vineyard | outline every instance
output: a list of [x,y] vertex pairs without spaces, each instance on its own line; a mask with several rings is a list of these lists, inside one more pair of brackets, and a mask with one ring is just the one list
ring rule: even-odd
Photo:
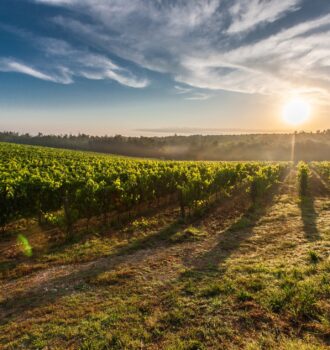
[[277,349],[326,350],[330,343],[330,262],[329,257],[330,235],[330,162],[252,162],[168,161],[132,158],[23,145],[0,143],[0,328],[0,349],[56,349],[88,350],[127,349],[204,350],[208,349],[249,350]]
[[321,174],[321,176],[323,176],[326,182],[330,183],[330,162],[313,162],[312,165],[312,167],[316,169],[317,172]]
[[244,163],[218,162],[188,162],[137,160],[58,150],[28,146],[4,144],[0,145],[1,158],[0,163],[0,196],[2,204],[0,211],[0,226],[4,229],[6,224],[15,219],[36,216],[40,221],[45,220],[61,223],[69,234],[72,230],[74,224],[78,219],[102,216],[105,222],[110,214],[130,211],[142,203],[150,203],[170,195],[174,197],[181,209],[181,214],[184,218],[187,209],[190,211],[197,207],[206,205],[213,194],[217,197],[228,195],[233,189],[243,185],[249,186],[254,201],[264,193],[270,185],[277,181],[288,166],[288,163],[272,164],[253,162]]

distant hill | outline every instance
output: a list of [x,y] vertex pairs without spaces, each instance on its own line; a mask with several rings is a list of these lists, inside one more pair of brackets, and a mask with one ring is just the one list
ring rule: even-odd
[[140,157],[149,157],[165,159],[194,160],[292,160],[292,146],[295,139],[295,160],[330,160],[330,129],[314,133],[299,132],[295,134],[259,134],[237,135],[203,135],[152,137],[128,137],[119,135],[113,136],[92,136],[84,134],[74,135],[44,135],[40,133],[35,136],[27,134],[20,134],[13,132],[0,132],[0,141],[81,150]]

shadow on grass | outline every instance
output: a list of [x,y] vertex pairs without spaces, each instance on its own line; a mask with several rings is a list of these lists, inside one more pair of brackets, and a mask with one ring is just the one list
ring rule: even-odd
[[217,243],[213,248],[202,255],[187,263],[193,268],[191,269],[196,271],[217,270],[221,264],[222,264],[240,247],[242,243],[250,238],[254,234],[254,229],[258,222],[266,213],[268,209],[273,203],[274,197],[282,191],[283,183],[280,182],[273,185],[262,199],[259,200],[255,205],[251,205],[240,218],[220,235]]
[[314,198],[310,195],[306,195],[300,199],[300,203],[299,204],[301,212],[301,216],[303,223],[303,228],[306,238],[310,241],[315,241],[320,239],[320,235],[317,226],[317,216],[318,216],[315,210],[314,202]]
[[[88,227],[82,223],[76,227],[76,232],[68,239],[62,229],[46,224],[40,225],[36,223],[31,234],[31,229],[24,229],[24,231],[11,232],[6,235],[12,239],[7,243],[12,245],[16,243],[16,238],[20,232],[30,240],[37,234],[49,237],[44,245],[36,247],[35,245],[32,246],[33,252],[32,256],[26,256],[23,254],[19,253],[4,262],[0,261],[0,280],[20,278],[28,275],[29,271],[34,272],[38,270],[33,267],[34,264],[39,264],[39,270],[44,268],[40,266],[44,262],[41,258],[49,254],[54,255],[64,253],[78,244],[83,244],[89,241],[94,235],[110,237],[116,232],[124,230],[131,225],[133,221],[143,217],[148,218],[155,216],[165,210],[170,210],[175,208],[174,203],[167,203],[160,204],[156,207],[152,206],[137,213],[126,219],[121,218],[121,222],[115,221],[105,226],[102,222],[100,218],[95,219],[93,223]],[[24,265],[24,273],[15,271]],[[31,265],[31,269],[27,270],[25,265]],[[134,243],[138,246],[138,242]],[[2,252],[0,246],[0,253]]]
[[60,298],[78,291],[88,288],[88,284],[85,281],[105,271],[111,271],[123,263],[127,262],[127,257],[137,251],[142,251],[134,256],[134,264],[138,263],[146,258],[145,251],[155,246],[159,247],[160,243],[166,244],[170,244],[169,238],[177,232],[182,226],[180,220],[176,220],[154,234],[137,239],[118,249],[112,254],[106,257],[93,262],[84,263],[76,267],[77,269],[64,276],[56,277],[41,281],[37,286],[8,298],[0,302],[0,324],[4,324],[23,312],[30,311],[55,302]]
[[194,270],[212,270],[217,269],[219,265],[223,263],[239,248],[241,244],[253,235],[253,230],[260,218],[264,215],[266,211],[264,207],[255,206],[251,206],[243,216],[225,231],[221,234],[215,247],[195,259],[190,263]]
[[301,197],[299,205],[300,206],[301,216],[303,223],[303,228],[306,238],[310,241],[315,241],[321,239],[320,234],[317,227],[317,221],[318,215],[315,209],[315,199],[318,197],[327,197],[330,195],[330,191],[327,185],[319,174],[312,168],[312,174],[309,180],[309,186],[307,192],[305,196]]

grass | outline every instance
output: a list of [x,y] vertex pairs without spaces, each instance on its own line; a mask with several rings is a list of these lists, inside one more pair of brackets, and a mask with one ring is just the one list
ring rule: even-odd
[[104,272],[88,280],[89,283],[92,284],[100,286],[105,285],[109,285],[118,284],[123,282],[128,279],[132,278],[134,275],[133,271],[129,269],[123,269],[125,270],[115,271],[114,272],[108,271]]
[[187,241],[194,241],[199,240],[208,235],[207,234],[207,233],[195,227],[191,226],[188,227],[181,231],[179,231],[172,236],[170,238],[171,242],[177,243]]
[[[330,245],[330,217],[327,209],[328,197],[313,196],[313,225],[317,230],[319,239],[311,240],[304,230],[296,177],[294,173],[272,199],[249,211],[249,203],[244,204],[240,198],[233,208],[218,208],[189,223],[178,222],[175,218],[177,213],[166,211],[152,217],[138,219],[120,229],[101,235],[92,234],[84,240],[42,248],[34,245],[36,238],[25,234],[33,250],[33,255],[29,257],[10,250],[8,244],[0,247],[3,251],[1,266],[3,288],[0,292],[0,348],[7,349],[169,349],[216,349],[220,347],[230,350],[245,349],[322,350],[328,348],[330,331],[330,262],[328,252]],[[309,191],[313,193],[313,181],[309,181]],[[306,218],[309,210],[306,206]]]
[[320,255],[316,254],[318,253],[312,250],[311,249],[308,253],[309,255],[309,259],[311,263],[315,264],[319,262],[321,258],[318,256]]
[[[165,237],[167,232],[172,233],[172,231],[177,229],[177,225],[167,228],[166,225],[172,221],[172,216],[168,217],[165,211],[166,216],[162,216],[150,218],[144,217],[135,220],[115,232],[111,231],[107,234],[101,234],[91,233],[86,235],[82,238],[77,235],[75,240],[70,242],[63,240],[53,242],[53,237],[49,236],[46,240],[42,235],[42,231],[33,223],[28,225],[26,230],[23,228],[24,235],[15,233],[11,235],[9,242],[12,256],[8,259],[2,257],[2,262],[0,259],[0,279],[12,279],[22,277],[39,270],[49,268],[50,266],[67,265],[78,263],[84,263],[115,254],[123,248],[128,251],[133,251],[145,246],[145,242],[149,241],[149,237],[158,232],[158,230],[164,228],[161,232]],[[44,245],[41,247],[36,246],[35,241],[42,241]],[[18,244],[16,244],[16,237],[21,237]]]

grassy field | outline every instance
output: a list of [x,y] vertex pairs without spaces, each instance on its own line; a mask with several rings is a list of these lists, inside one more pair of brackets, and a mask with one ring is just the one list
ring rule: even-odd
[[[312,174],[306,196],[301,198],[299,194],[296,169],[292,169],[281,183],[274,185],[258,206],[253,206],[246,192],[240,192],[210,208],[203,216],[178,221],[179,209],[175,206],[169,206],[116,228],[101,233],[93,227],[79,239],[70,243],[62,241],[57,232],[41,230],[34,221],[22,222],[13,234],[7,233],[0,241],[0,349],[238,349],[327,349],[330,344],[330,197],[327,185],[317,173]],[[31,254],[23,254],[21,245],[17,240],[17,232],[26,236],[32,249]]]

